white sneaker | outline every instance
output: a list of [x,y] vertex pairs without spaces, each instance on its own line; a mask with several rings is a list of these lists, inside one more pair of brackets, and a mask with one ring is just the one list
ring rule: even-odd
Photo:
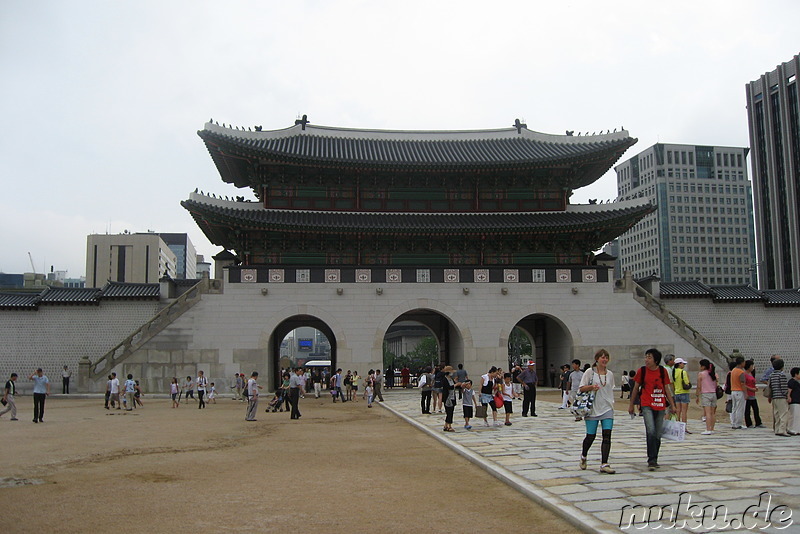
[[706,418],[704,415],[702,418],[702,422],[706,422]]
[[714,432],[709,430],[707,430],[700,433],[703,435],[709,435],[714,434]]
[[498,427],[501,426],[500,422],[496,421],[494,422],[494,426]]

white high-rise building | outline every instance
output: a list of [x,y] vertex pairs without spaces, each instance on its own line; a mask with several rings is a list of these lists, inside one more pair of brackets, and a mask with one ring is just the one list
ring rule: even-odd
[[747,171],[748,148],[657,143],[617,166],[618,201],[643,197],[658,207],[619,238],[619,260],[622,271],[630,270],[636,279],[656,274],[663,281],[680,281],[697,280],[710,285],[756,284],[754,228],[751,185]]

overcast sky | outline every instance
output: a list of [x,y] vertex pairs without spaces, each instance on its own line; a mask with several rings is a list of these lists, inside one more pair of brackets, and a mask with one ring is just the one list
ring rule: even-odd
[[[291,126],[299,113],[318,125],[379,129],[477,129],[510,127],[515,118],[525,119],[530,129],[546,133],[589,132],[625,127],[639,142],[624,155],[623,160],[657,142],[749,146],[744,85],[799,53],[800,1],[613,1],[512,2],[366,1],[48,1],[0,1],[0,97],[3,134],[0,149],[0,273],[30,272],[29,251],[39,272],[53,267],[75,278],[85,274],[86,236],[91,233],[186,232],[207,260],[221,249],[210,244],[180,203],[194,188],[227,196],[252,195],[222,182],[197,132],[210,117],[221,123],[279,129]],[[613,170],[595,184],[574,192],[571,203],[586,203],[588,198],[612,199],[617,195]]]

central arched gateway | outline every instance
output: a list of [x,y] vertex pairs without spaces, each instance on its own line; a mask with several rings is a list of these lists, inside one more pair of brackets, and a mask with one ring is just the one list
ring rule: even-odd
[[[540,386],[551,386],[551,367],[557,371],[560,366],[569,363],[574,357],[573,347],[574,343],[573,338],[567,326],[558,318],[551,315],[538,313],[529,315],[520,320],[515,326],[529,339],[532,352],[532,359],[536,361],[536,365]],[[511,353],[508,357],[511,361]]]
[[330,357],[332,370],[335,370],[337,365],[337,347],[336,338],[331,328],[325,322],[318,318],[310,315],[296,315],[286,319],[279,323],[270,336],[270,344],[268,354],[268,364],[271,371],[270,376],[270,387],[274,389],[278,386],[279,376],[280,344],[289,332],[301,327],[311,327],[317,329],[325,335],[330,344]]

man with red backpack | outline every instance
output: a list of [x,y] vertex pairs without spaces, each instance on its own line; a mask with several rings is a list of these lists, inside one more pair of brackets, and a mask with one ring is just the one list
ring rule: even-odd
[[670,378],[668,372],[660,365],[662,357],[661,352],[654,348],[646,350],[645,357],[645,365],[636,372],[634,379],[628,413],[633,416],[635,412],[635,403],[637,398],[641,398],[641,406],[646,432],[648,463],[648,468],[651,472],[660,467],[658,463],[658,456],[661,443],[661,437],[665,412],[668,405],[671,412],[675,412],[675,405],[670,386]]

